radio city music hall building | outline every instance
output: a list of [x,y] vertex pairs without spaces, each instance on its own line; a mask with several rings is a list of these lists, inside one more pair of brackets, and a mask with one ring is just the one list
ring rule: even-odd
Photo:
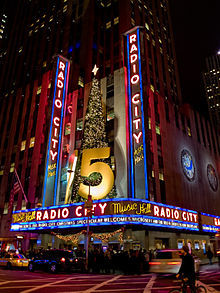
[[[44,3],[39,1],[30,1],[23,7],[18,5],[13,19],[7,3],[3,4],[5,25],[8,30],[8,39],[1,37],[2,47],[1,102],[0,131],[1,135],[0,158],[0,208],[1,226],[0,239],[2,248],[12,245],[21,247],[25,250],[40,246],[60,247],[61,241],[50,233],[65,234],[73,234],[85,229],[87,222],[87,210],[84,206],[84,202],[65,202],[70,157],[76,149],[80,151],[85,117],[90,93],[92,88],[92,69],[96,63],[99,68],[97,77],[100,82],[108,142],[110,150],[109,154],[117,195],[111,200],[106,193],[100,199],[93,195],[93,204],[94,216],[89,220],[92,231],[103,233],[116,230],[121,227],[125,227],[124,240],[122,244],[116,239],[110,239],[119,249],[120,245],[130,248],[178,248],[185,242],[201,254],[208,245],[215,245],[213,237],[220,227],[219,150],[219,138],[209,121],[183,101],[181,96],[169,10],[169,4],[166,0],[132,1],[81,1],[67,0]],[[14,211],[11,218],[8,210],[13,174],[16,169],[29,202],[25,203],[21,190],[14,198]]]

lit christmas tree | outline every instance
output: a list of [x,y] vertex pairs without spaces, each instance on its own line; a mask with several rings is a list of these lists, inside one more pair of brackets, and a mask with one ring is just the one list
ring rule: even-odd
[[[73,181],[72,196],[71,202],[75,202],[84,201],[84,200],[78,193],[80,183],[87,185],[94,186],[99,185],[102,180],[100,173],[94,172],[87,178],[81,176],[81,168],[82,152],[84,149],[103,148],[108,147],[107,137],[105,127],[105,121],[103,113],[102,99],[101,94],[100,87],[100,83],[96,77],[94,76],[90,93],[87,110],[85,118],[84,129],[83,137],[81,147],[75,172],[75,176]],[[112,198],[116,196],[116,189],[114,185],[111,191],[108,196]],[[110,165],[110,158],[106,159],[101,159],[98,161],[102,161]],[[96,65],[93,70],[94,74],[96,76],[97,69]]]

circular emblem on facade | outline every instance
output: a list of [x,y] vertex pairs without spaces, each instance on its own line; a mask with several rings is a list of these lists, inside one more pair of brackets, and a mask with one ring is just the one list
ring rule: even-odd
[[189,181],[193,181],[195,178],[195,167],[193,161],[192,156],[189,151],[185,150],[184,149],[181,153],[181,162],[183,171],[186,177]]
[[207,169],[207,175],[210,186],[211,187],[213,191],[217,191],[218,187],[218,180],[215,169],[214,168],[211,164],[208,164]]

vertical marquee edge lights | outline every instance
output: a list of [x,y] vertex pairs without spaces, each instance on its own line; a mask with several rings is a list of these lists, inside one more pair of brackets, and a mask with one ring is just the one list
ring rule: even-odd
[[60,170],[60,162],[62,150],[63,121],[63,119],[65,112],[66,97],[68,86],[69,68],[70,64],[68,60],[61,56],[57,56],[56,71],[53,98],[50,127],[48,143],[46,162],[45,169],[45,174],[43,192],[43,206],[53,205],[57,205],[57,194],[59,189],[58,186]]
[[140,41],[140,29],[137,27],[134,28],[126,33],[127,39],[127,55],[128,77],[128,106],[129,106],[127,119],[129,121],[127,130],[129,135],[129,153],[130,157],[129,176],[129,191],[131,198],[144,198],[148,199],[147,165],[146,158],[145,130],[144,121],[143,97],[142,84],[141,64]]

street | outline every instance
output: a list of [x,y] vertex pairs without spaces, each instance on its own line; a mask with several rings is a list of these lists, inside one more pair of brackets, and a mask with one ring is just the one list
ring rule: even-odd
[[[41,272],[36,272],[32,273],[27,271],[13,270],[8,270],[0,268],[0,293],[27,293],[31,292],[38,293],[51,293],[49,292],[58,293],[97,293],[95,292],[104,293],[146,293],[150,292],[157,293],[163,293],[168,292],[172,289],[178,287],[178,283],[174,276],[162,274],[122,275],[87,274],[52,274]],[[207,292],[220,292],[220,269],[215,263],[212,267],[207,265],[201,267],[200,279],[199,282],[207,288]]]

